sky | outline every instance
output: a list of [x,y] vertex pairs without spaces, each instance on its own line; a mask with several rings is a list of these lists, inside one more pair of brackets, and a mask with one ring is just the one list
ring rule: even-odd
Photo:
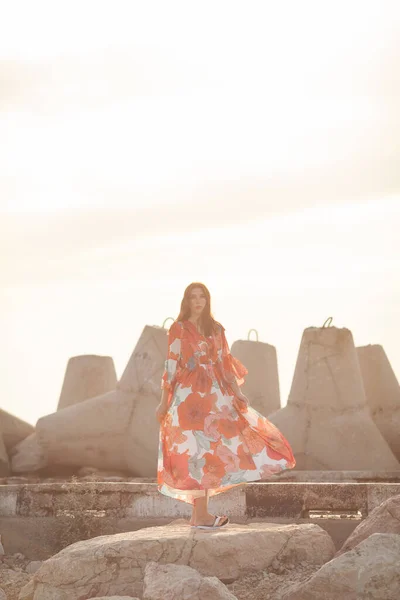
[[247,338],[249,329],[256,328],[260,339],[277,347],[282,406],[286,403],[302,333],[307,326],[319,326],[331,315],[335,326],[351,328],[356,345],[382,344],[399,379],[400,275],[400,5],[396,0],[318,2],[314,1],[191,2],[134,1],[26,2],[3,2],[0,29],[0,317],[1,347],[0,407],[34,424],[38,418],[56,409],[68,358],[81,354],[112,355],[120,377],[145,324],[161,326],[167,316],[177,317],[184,290],[191,281],[203,281],[211,291],[213,316],[224,324],[229,342]]

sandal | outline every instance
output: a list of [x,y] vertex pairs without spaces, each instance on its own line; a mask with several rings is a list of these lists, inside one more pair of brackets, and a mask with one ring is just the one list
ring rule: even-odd
[[191,528],[206,529],[215,529],[220,528],[226,526],[230,522],[228,517],[224,516],[215,516],[215,519],[213,525],[191,525]]

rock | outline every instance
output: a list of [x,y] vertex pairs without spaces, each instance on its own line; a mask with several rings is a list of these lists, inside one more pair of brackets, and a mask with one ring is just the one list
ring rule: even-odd
[[18,600],[21,589],[29,582],[30,576],[22,571],[20,570],[10,568],[6,565],[0,563],[0,580],[1,588],[5,593],[7,600]]
[[393,534],[373,534],[353,549],[330,561],[324,565],[309,579],[283,596],[284,600],[336,600],[340,599],[353,600],[398,600],[400,588],[400,536]]
[[112,358],[108,356],[88,355],[83,355],[70,358],[67,365],[57,410],[60,410],[66,407],[103,394],[115,389],[117,384],[117,378],[114,363]]
[[32,574],[36,573],[43,563],[43,561],[30,561],[25,569],[25,570],[28,574]]
[[294,563],[305,561],[319,566],[333,557],[335,550],[333,542],[328,534],[316,525],[286,525],[266,523],[254,523],[247,525],[230,524],[227,528],[213,531],[192,530],[186,525],[170,525],[142,529],[135,531],[90,539],[73,544],[43,563],[21,595],[21,600],[77,600],[94,597],[100,594],[127,594],[142,595],[144,569],[147,562],[186,564],[196,569],[203,575],[231,581],[251,571],[257,571],[267,568],[277,556],[281,564]]
[[375,508],[352,532],[336,555],[337,556],[352,549],[362,541],[375,533],[387,533],[400,534],[400,495],[390,498]]
[[275,347],[269,344],[263,342],[248,340],[238,340],[233,343],[231,350],[232,355],[239,359],[246,367],[249,372],[244,383],[241,387],[241,390],[248,398],[252,407],[262,415],[266,416],[280,409],[281,408],[278,370],[277,355]]
[[227,584],[227,588],[240,600],[281,600],[283,595],[294,587],[295,584],[298,585],[304,581],[318,570],[318,567],[314,565],[309,565],[304,569],[297,565],[294,569],[282,574],[274,573],[269,569],[252,573],[237,580],[231,584]]
[[400,460],[400,386],[386,354],[381,345],[367,345],[369,346],[358,347],[357,352],[361,370],[367,401],[373,420],[388,443],[397,459]]
[[11,470],[15,473],[21,473],[34,472],[47,466],[47,459],[45,451],[40,444],[36,433],[33,433],[14,446],[10,452],[11,458]]
[[21,553],[16,553],[12,555],[13,558],[18,561],[22,561],[25,560],[25,556]]
[[296,460],[296,469],[301,470],[362,470],[395,471],[400,469],[399,464],[371,417],[366,400],[360,369],[352,335],[348,329],[339,329],[335,327],[317,328],[313,327],[304,330],[289,398],[286,406],[268,417],[271,422],[275,424],[291,444]]
[[235,600],[236,598],[217,577],[204,577],[193,568],[185,565],[178,565],[172,564],[160,565],[155,562],[150,562],[146,565],[144,577],[144,589],[143,600]]
[[0,589],[0,600],[7,600],[7,598],[5,592],[1,587]]
[[4,548],[1,542],[1,534],[0,537],[0,556],[4,556],[5,554]]

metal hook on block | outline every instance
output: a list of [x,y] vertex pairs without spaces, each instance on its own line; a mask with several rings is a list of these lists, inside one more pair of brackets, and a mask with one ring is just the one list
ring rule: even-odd
[[329,317],[324,323],[322,327],[323,328],[330,327],[333,319],[332,317]]
[[174,320],[172,321],[176,320],[172,317],[167,317],[164,321],[162,327],[165,328],[165,323],[170,319]]
[[250,334],[253,330],[256,334],[256,340],[258,343],[258,333],[256,329],[250,329],[248,333],[248,341],[250,338]]

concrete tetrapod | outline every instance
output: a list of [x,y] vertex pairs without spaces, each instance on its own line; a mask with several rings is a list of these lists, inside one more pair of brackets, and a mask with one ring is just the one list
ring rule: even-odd
[[0,409],[0,477],[9,474],[9,456],[11,456],[13,447],[34,432],[33,426],[21,420],[5,411]]
[[157,472],[157,463],[159,428],[155,415],[155,410],[161,395],[161,380],[167,349],[167,330],[157,327],[146,326],[142,334],[120,381],[117,385],[117,389],[74,405],[42,418],[37,423],[36,429],[38,442],[45,454],[49,464],[91,466],[103,469],[126,470],[135,475],[155,477]]
[[359,365],[352,334],[349,329],[332,327],[322,328],[311,327],[306,329],[303,334],[288,402],[286,406],[268,417],[282,432],[291,444],[297,463],[296,468],[303,470],[361,470],[394,471],[400,469],[399,463],[370,416],[367,404]]
[[0,431],[2,432],[4,444],[8,452],[18,443],[34,432],[34,427],[11,414],[1,409],[0,410]]
[[7,451],[4,444],[2,434],[0,429],[0,478],[9,474],[9,461]]
[[13,473],[23,473],[34,472],[46,467],[48,463],[46,455],[38,440],[37,434],[35,432],[23,440],[14,447],[10,453],[11,469]]
[[249,372],[241,389],[248,398],[252,407],[261,414],[265,416],[279,409],[281,405],[280,400],[279,379],[278,372],[277,355],[275,347],[269,344],[261,342],[249,340],[239,340],[234,342],[231,349],[231,353],[243,363],[247,368]]
[[114,363],[112,358],[108,356],[86,355],[72,357],[69,359],[58,404],[58,410],[110,391],[116,388],[117,378]]
[[400,460],[400,386],[386,354],[381,345],[368,345],[361,347],[357,347],[357,352],[361,370],[367,402],[372,418],[398,460]]

